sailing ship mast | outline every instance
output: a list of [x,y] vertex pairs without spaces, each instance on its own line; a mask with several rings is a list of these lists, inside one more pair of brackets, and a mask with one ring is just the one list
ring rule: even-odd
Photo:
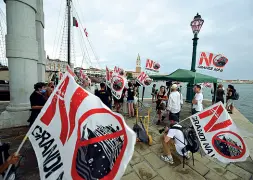
[[68,64],[71,68],[71,0],[67,0],[68,14],[68,40],[67,44],[68,42],[67,51],[67,58]]

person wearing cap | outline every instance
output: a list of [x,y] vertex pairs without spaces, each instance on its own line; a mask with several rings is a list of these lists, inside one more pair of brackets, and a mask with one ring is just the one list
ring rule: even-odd
[[167,109],[169,112],[169,120],[171,121],[175,121],[179,122],[179,117],[181,109],[181,96],[179,92],[176,90],[178,89],[177,84],[173,84],[171,87],[171,93],[170,93],[167,105]]

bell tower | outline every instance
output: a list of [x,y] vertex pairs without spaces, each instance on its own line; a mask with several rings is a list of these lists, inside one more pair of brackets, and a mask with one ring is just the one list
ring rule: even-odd
[[138,55],[136,62],[136,71],[137,73],[141,73],[141,62],[139,54]]

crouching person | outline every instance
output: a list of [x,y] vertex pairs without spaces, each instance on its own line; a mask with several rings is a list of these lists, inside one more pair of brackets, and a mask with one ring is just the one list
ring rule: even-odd
[[181,129],[182,127],[181,125],[177,124],[170,124],[170,128],[166,127],[165,130],[164,134],[161,137],[161,139],[163,147],[164,154],[161,157],[162,160],[171,164],[174,164],[173,158],[171,153],[172,151],[176,151],[180,156],[183,156],[187,158],[188,159],[190,158],[188,152],[184,152],[186,148],[187,143],[185,139],[184,135]]

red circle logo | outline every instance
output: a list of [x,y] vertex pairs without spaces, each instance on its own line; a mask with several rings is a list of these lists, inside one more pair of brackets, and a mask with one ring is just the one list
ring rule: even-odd
[[233,132],[229,131],[223,131],[214,135],[212,139],[212,144],[217,153],[224,157],[228,158],[229,159],[238,159],[245,155],[246,151],[246,146],[242,138],[237,134]]
[[218,68],[222,68],[227,64],[228,60],[227,58],[220,54],[218,55],[216,55],[213,59],[213,65],[217,67]]
[[[83,114],[79,120],[77,135],[77,139],[74,153],[72,161],[72,168],[71,173],[73,179],[78,180],[98,179],[109,180],[114,179],[117,173],[124,154],[127,146],[128,140],[126,132],[122,118],[107,109],[101,108],[99,109],[94,109],[90,110]],[[99,123],[94,122],[99,116],[95,115],[108,115],[112,122],[115,121],[116,127],[111,124]]]
[[113,76],[112,78],[113,90],[117,91],[121,91],[124,87],[124,79],[122,77],[118,76]]

